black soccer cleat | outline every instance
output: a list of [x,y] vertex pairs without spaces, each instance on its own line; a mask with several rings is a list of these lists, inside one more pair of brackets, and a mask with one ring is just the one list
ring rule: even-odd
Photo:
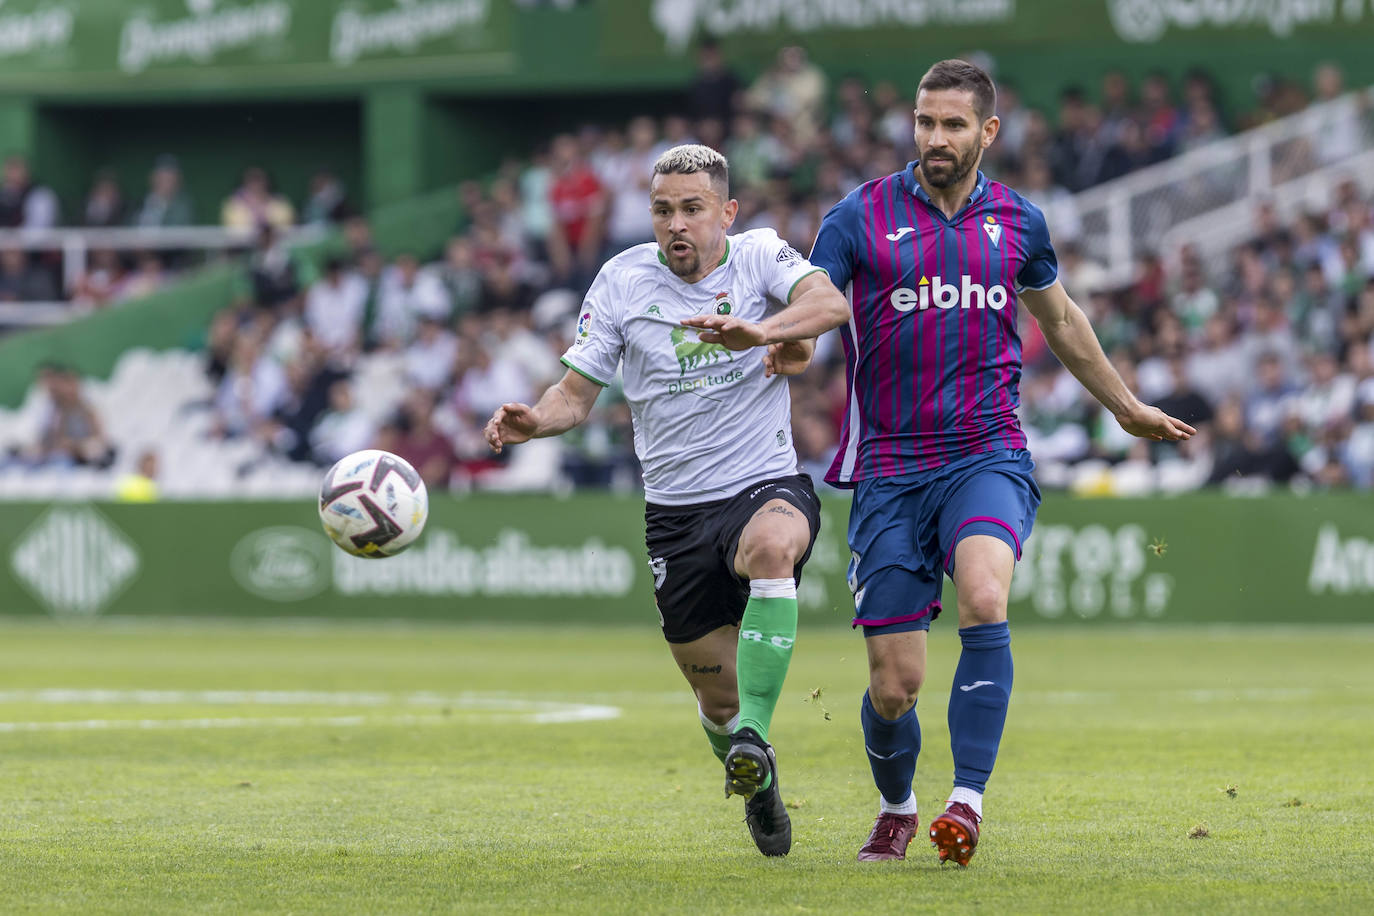
[[[780,794],[775,753],[752,729],[744,729],[733,736],[733,744],[726,758],[726,795],[737,794],[745,797],[746,824],[759,851],[766,856],[775,857],[787,855],[791,847],[791,829],[790,818]],[[759,788],[770,772],[773,778],[766,789]]]

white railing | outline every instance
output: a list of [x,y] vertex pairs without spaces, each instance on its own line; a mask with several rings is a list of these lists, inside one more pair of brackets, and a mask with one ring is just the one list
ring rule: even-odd
[[[218,226],[186,226],[188,227],[0,229],[0,249],[20,249],[28,251],[56,251],[61,253],[63,290],[70,291],[87,272],[90,252],[107,249],[122,252],[155,251],[193,251],[211,254],[242,252],[252,247],[258,234],[253,229],[230,229]],[[84,310],[67,302],[0,303],[0,326],[59,324],[79,316]],[[291,246],[321,240],[328,231],[325,227],[312,225],[293,229],[283,237]]]
[[[1183,247],[1192,247],[1206,263],[1254,236],[1255,198],[1244,198],[1204,214],[1177,223],[1163,235],[1159,249],[1168,261],[1173,262]],[[1374,147],[1336,165],[1319,169],[1285,182],[1274,184],[1264,198],[1271,202],[1281,222],[1288,224],[1306,212],[1322,210],[1331,205],[1331,189],[1342,180],[1353,180],[1364,195],[1374,193]]]
[[1338,178],[1353,177],[1367,187],[1374,179],[1367,153],[1374,148],[1374,91],[1373,87],[1324,103],[1230,138],[1223,139],[1075,195],[1074,200],[1082,225],[1081,244],[1087,255],[1105,265],[1113,282],[1128,282],[1137,259],[1151,251],[1169,256],[1185,243],[1218,252],[1228,243],[1218,236],[1214,245],[1206,234],[1222,221],[1210,216],[1226,212],[1225,237],[1231,244],[1247,236],[1256,203],[1263,199],[1275,199],[1282,189],[1285,202],[1295,197],[1298,188],[1309,206],[1319,202],[1309,198],[1324,193]]

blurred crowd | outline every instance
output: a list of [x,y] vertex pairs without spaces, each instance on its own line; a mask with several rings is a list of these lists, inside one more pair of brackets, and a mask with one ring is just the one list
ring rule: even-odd
[[[262,230],[249,259],[241,302],[217,316],[209,332],[207,370],[216,383],[214,436],[256,440],[264,452],[325,466],[357,448],[381,447],[407,457],[435,490],[507,485],[523,453],[541,455],[533,471],[522,468],[522,487],[638,486],[628,408],[615,385],[602,395],[587,422],[567,436],[491,454],[480,435],[485,419],[504,401],[532,401],[559,376],[581,296],[605,258],[653,236],[646,198],[653,161],[670,145],[699,141],[720,149],[731,162],[732,193],[741,201],[735,231],[766,226],[807,252],[825,211],[861,181],[897,170],[912,156],[910,91],[847,77],[833,85],[799,48],[788,48],[755,82],[744,84],[710,45],[701,48],[698,75],[676,113],[561,133],[484,181],[461,186],[464,218],[436,259],[416,252],[385,259],[374,246],[367,219],[338,210],[344,244],[319,266],[306,263],[281,242],[280,230],[296,219],[259,178],[225,205]],[[1311,93],[1291,81],[1260,83],[1257,106],[1242,115],[1224,111],[1213,82],[1199,70],[1176,85],[1160,74],[1135,83],[1109,72],[1095,94],[1066,88],[1054,118],[1022,104],[1013,84],[1000,86],[1001,136],[985,160],[985,170],[1045,208],[1061,259],[1061,280],[1091,317],[1113,361],[1141,396],[1200,428],[1201,435],[1182,445],[1144,443],[1126,436],[1056,362],[1031,320],[1023,316],[1022,418],[1045,485],[1091,493],[1131,493],[1214,485],[1374,486],[1374,202],[1351,181],[1338,187],[1328,206],[1287,222],[1267,203],[1254,216],[1254,237],[1221,260],[1186,250],[1177,265],[1145,258],[1129,283],[1115,284],[1082,252],[1072,193],[1344,91],[1340,73],[1329,65],[1315,71]],[[822,339],[813,367],[792,382],[795,441],[805,470],[819,477],[830,463],[845,402],[843,361],[833,334]]]
[[[315,173],[300,208],[276,189],[265,169],[255,166],[246,168],[215,214],[198,213],[185,187],[181,165],[174,155],[162,154],[152,163],[143,195],[130,195],[110,169],[97,171],[80,206],[65,208],[53,190],[35,179],[27,158],[14,154],[5,159],[0,175],[0,229],[43,230],[59,228],[114,229],[153,229],[215,225],[252,234],[263,225],[279,232],[303,225],[334,224],[354,213],[340,179],[326,168]],[[85,266],[70,282],[64,282],[61,245],[46,242],[39,248],[0,244],[0,302],[71,302],[82,307],[99,307],[153,293],[197,261],[188,250],[93,244],[86,257]]]

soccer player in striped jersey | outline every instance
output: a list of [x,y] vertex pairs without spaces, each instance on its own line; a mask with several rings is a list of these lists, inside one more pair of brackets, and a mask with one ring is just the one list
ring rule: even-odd
[[[1045,219],[1038,208],[979,170],[982,153],[998,136],[994,84],[983,70],[961,60],[935,63],[919,83],[915,112],[917,159],[898,173],[864,183],[834,207],[824,219],[809,261],[825,270],[850,301],[852,317],[840,330],[848,368],[848,405],[829,483],[855,489],[848,532],[856,626],[865,633],[871,681],[860,705],[867,755],[880,798],[880,812],[859,860],[902,859],[918,824],[912,782],[921,741],[915,706],[926,672],[927,629],[940,613],[944,575],[956,585],[961,652],[947,710],[955,772],[952,792],[928,831],[941,860],[967,865],[977,845],[984,793],[1001,738],[1013,680],[1006,606],[1014,565],[1032,526],[1040,498],[1017,413],[1021,367],[1017,299],[1039,324],[1053,352],[1130,434],[1157,440],[1187,439],[1194,429],[1135,398],[1107,359],[1086,317],[1061,286]],[[701,320],[729,347],[767,343],[769,338],[735,320]]]

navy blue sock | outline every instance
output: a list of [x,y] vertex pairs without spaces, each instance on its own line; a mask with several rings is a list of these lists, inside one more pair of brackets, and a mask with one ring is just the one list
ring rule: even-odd
[[911,788],[921,744],[921,736],[919,724],[914,706],[895,720],[883,719],[875,710],[866,690],[861,705],[861,717],[867,754],[875,783],[885,801],[893,805],[901,805],[911,794]]
[[1005,721],[1013,679],[1013,669],[1008,622],[1003,622],[959,629],[962,652],[957,666],[948,709],[948,722],[955,769],[954,784],[983,793],[993,769]]

